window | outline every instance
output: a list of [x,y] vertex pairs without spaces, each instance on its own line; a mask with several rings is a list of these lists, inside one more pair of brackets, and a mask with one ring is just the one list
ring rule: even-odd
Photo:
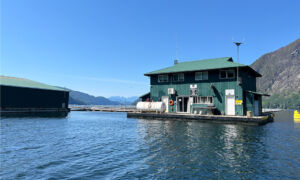
[[200,101],[200,97],[196,96],[194,97],[193,98],[193,103],[198,104]]
[[227,77],[230,78],[234,78],[235,77],[235,73],[234,70],[228,70],[227,73]]
[[219,79],[231,79],[235,78],[235,70],[221,70],[220,73],[219,77],[221,78]]
[[208,80],[208,71],[204,71],[200,72],[196,72],[195,75],[195,79],[196,81],[203,80]]
[[205,97],[207,96],[201,96],[203,97],[198,96],[194,96],[196,97],[193,97],[193,103],[196,104],[212,104],[213,102],[213,97],[209,96]]
[[158,75],[158,82],[168,82],[169,78],[168,79],[168,75]]
[[208,97],[207,101],[208,100],[207,102],[211,104],[213,103],[213,98],[212,97]]
[[225,79],[226,77],[226,71],[220,71],[220,77],[221,79]]
[[205,104],[207,101],[207,97],[201,97],[200,102],[200,104]]
[[180,82],[184,81],[184,73],[180,73],[178,74],[173,74],[173,81],[176,82]]

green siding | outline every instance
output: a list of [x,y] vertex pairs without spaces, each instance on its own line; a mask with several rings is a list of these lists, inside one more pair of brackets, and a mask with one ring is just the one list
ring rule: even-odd
[[[248,90],[256,91],[256,77],[250,72],[245,68],[240,68],[240,77],[242,77],[242,85],[238,85],[236,77],[233,79],[219,79],[219,70],[214,70],[208,71],[208,80],[195,81],[195,72],[185,72],[185,78],[183,82],[172,82],[172,74],[169,74],[169,82],[162,83],[158,83],[157,79],[158,75],[151,75],[150,82],[151,86],[150,91],[151,96],[149,97],[154,101],[161,101],[161,96],[167,96],[175,102],[176,100],[176,96],[190,96],[190,84],[197,84],[198,96],[213,96],[214,105],[220,113],[223,112],[225,113],[225,89],[235,89],[235,100],[243,100],[243,105],[235,105],[236,115],[246,115],[247,110],[254,112],[254,95],[243,91]],[[176,95],[169,96],[168,94],[168,88],[174,88],[176,92]],[[173,107],[169,106],[169,112],[176,112],[176,103]],[[212,84],[215,88],[211,88]]]
[[[241,73],[242,81],[243,81],[242,86],[243,90],[252,91],[256,91],[256,77],[252,76],[251,77],[251,72],[247,71],[247,69],[246,69]],[[244,113],[245,115],[247,111],[251,111],[254,112],[254,95],[250,93],[244,92],[243,103],[244,111],[246,112]]]

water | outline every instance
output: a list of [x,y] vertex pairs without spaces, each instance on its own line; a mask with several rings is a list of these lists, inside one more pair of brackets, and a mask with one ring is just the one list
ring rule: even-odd
[[219,124],[193,122],[126,119],[126,113],[82,112],[71,112],[67,118],[58,119],[52,118],[17,118],[1,119],[1,179],[131,179],[271,179],[300,179],[300,128],[299,124],[294,124],[291,113],[285,112],[277,115],[275,123],[270,123],[264,126],[254,126]]

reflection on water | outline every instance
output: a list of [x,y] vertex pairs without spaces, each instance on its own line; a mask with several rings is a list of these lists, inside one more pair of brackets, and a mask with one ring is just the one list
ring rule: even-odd
[[[205,178],[228,177],[252,177],[255,170],[251,166],[255,167],[256,159],[261,159],[267,156],[265,150],[265,144],[261,144],[260,137],[265,136],[266,132],[262,129],[258,131],[254,129],[259,127],[248,127],[232,125],[207,124],[191,122],[167,121],[160,121],[138,120],[138,131],[140,136],[143,137],[145,145],[148,147],[150,152],[156,152],[150,154],[145,163],[159,176],[163,175],[165,178],[180,177],[190,177],[197,176]],[[264,166],[263,161],[260,166]]]
[[293,112],[276,113],[275,122],[262,126],[253,126],[222,124],[202,123],[191,121],[171,121],[149,120],[127,119],[125,113],[79,112],[72,112],[67,119],[30,118],[18,119],[1,119],[1,169],[0,174],[2,179],[61,179],[68,178],[91,179],[133,179],[137,178],[148,179],[274,179],[300,179],[300,174],[300,130],[293,121]]
[[295,110],[294,113],[294,122],[296,123],[300,123],[300,110],[298,111],[299,110]]
[[[291,113],[287,112],[277,116],[274,123],[264,126],[243,126],[237,125],[200,123],[194,122],[168,121],[138,120],[138,133],[143,139],[143,143],[148,147],[150,152],[156,152],[148,156],[146,163],[159,176],[166,178],[179,177],[184,177],[188,178],[192,177],[215,178],[221,177],[226,178],[246,178],[279,177],[286,178],[299,176],[300,172],[285,165],[290,165],[294,162],[293,167],[297,164],[299,169],[299,161],[293,161],[296,159],[299,160],[300,155],[298,149],[300,136],[299,131],[291,132]],[[274,162],[278,168],[274,168]]]

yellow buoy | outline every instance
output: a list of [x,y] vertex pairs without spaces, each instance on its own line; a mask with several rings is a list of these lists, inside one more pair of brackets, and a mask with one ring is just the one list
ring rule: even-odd
[[300,112],[297,110],[295,110],[294,113],[294,122],[299,123],[300,123]]

